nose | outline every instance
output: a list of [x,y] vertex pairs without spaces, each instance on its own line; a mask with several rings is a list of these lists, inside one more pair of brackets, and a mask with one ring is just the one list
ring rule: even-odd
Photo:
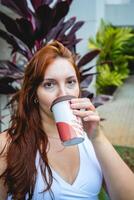
[[68,95],[67,90],[65,87],[66,86],[60,86],[58,92],[58,97]]

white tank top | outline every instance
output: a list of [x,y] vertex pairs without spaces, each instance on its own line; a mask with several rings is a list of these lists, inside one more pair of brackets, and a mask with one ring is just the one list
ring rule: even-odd
[[[79,171],[75,180],[72,184],[67,183],[55,170],[51,168],[53,176],[53,182],[51,188],[52,191],[54,196],[54,200],[98,200],[98,195],[100,191],[102,184],[102,172],[98,161],[95,154],[92,144],[89,139],[85,135],[85,141],[81,143],[78,145],[80,156],[80,166]],[[52,200],[51,196],[49,192],[42,193],[42,192],[45,188],[45,183],[42,176],[40,167],[39,163],[39,159],[40,157],[39,152],[37,152],[36,163],[37,169],[38,175],[37,173],[37,178],[35,186],[34,194],[32,200]],[[11,199],[9,196],[7,200]]]

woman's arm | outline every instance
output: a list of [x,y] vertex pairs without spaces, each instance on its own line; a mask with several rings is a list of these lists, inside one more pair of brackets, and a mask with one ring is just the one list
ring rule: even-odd
[[85,98],[80,98],[76,99],[76,98],[71,100],[71,108],[73,109],[73,113],[78,116],[82,118],[84,128],[88,135],[88,136],[92,143],[94,147],[96,154],[97,157],[101,166],[104,177],[109,195],[110,195],[111,200],[134,200],[134,175],[133,173],[121,158],[112,145],[103,134],[103,131],[99,124],[100,122],[100,118],[94,107],[89,99]]
[[[7,143],[7,137],[8,139],[7,134],[6,132],[2,132],[4,133],[0,133],[0,176],[6,169],[6,150],[7,148],[4,149],[4,152],[3,149]],[[4,184],[4,182],[2,178],[0,178],[0,200],[6,200],[7,196],[7,192],[6,187]]]
[[133,173],[121,158],[114,148],[111,144],[103,134],[101,128],[98,128],[96,131],[98,132],[95,137],[91,138],[90,138],[94,147],[96,154],[101,166],[103,173],[108,192],[112,200],[134,200],[134,175]]

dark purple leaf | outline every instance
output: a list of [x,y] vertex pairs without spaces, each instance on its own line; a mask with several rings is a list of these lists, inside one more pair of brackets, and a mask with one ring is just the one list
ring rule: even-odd
[[77,64],[78,67],[80,68],[80,67],[85,65],[96,57],[100,52],[100,50],[98,49],[96,49],[94,50],[90,52],[89,52],[81,58]]
[[67,21],[64,23],[64,27],[63,28],[60,32],[58,36],[59,37],[63,37],[61,36],[66,34],[64,33],[75,23],[76,19],[76,17],[73,17],[71,18]]
[[82,21],[78,21],[80,22],[75,22],[77,23],[73,26],[68,34],[68,36],[72,35],[73,34],[78,30],[82,27],[81,26],[86,22]]
[[94,97],[94,94],[87,90],[81,90],[81,96],[84,97],[91,99]]
[[31,18],[31,14],[32,14],[29,8],[28,9],[27,1],[25,0],[20,0],[22,1],[16,0],[1,0],[1,4],[5,5],[6,6],[14,11],[18,14],[26,18]]
[[101,62],[96,65],[102,65],[107,64],[111,66],[113,65],[113,61],[109,60],[108,60]]
[[75,39],[66,46],[71,50],[75,48],[76,44],[80,42],[82,39],[80,37],[79,39]]
[[0,37],[1,37],[5,40],[12,46],[13,50],[13,52],[11,53],[18,52],[23,55],[27,58],[30,59],[32,56],[32,54],[28,47],[21,41],[19,39],[12,35],[2,30],[0,30]]
[[17,26],[16,22],[17,21],[13,19],[4,13],[0,11],[0,19],[3,24],[7,30],[7,31],[12,33],[16,35],[16,33],[19,34],[18,32],[20,32]]
[[36,24],[37,29],[36,32],[36,38],[40,39],[44,39],[44,38],[51,29],[52,28],[53,20],[53,12],[52,10],[48,5],[44,4],[44,5],[39,7],[36,11],[36,19],[37,17]]
[[7,70],[4,70],[0,69],[0,74],[1,72],[0,78],[6,77],[15,78],[13,79],[17,81],[17,79],[19,83],[22,78],[23,78],[23,74],[16,73],[12,74],[11,71]]
[[18,89],[13,87],[13,86],[7,84],[7,83],[3,85],[0,83],[0,94],[3,94],[7,95],[8,94],[12,94],[18,91]]
[[111,61],[103,61],[105,62],[101,62],[97,64],[91,66],[85,69],[83,69],[82,68],[81,73],[89,73],[89,71],[93,68],[97,66],[100,66],[106,64],[111,64],[113,62]]
[[23,68],[23,70],[19,67],[13,63],[7,60],[0,60],[0,69],[2,73],[2,70],[6,70],[5,69],[11,72],[11,74],[18,73],[23,74],[24,70]]
[[92,72],[94,73],[85,74],[81,74],[81,82],[82,82],[87,79],[87,80],[91,80],[92,79],[94,75],[98,75],[100,73],[96,72]]
[[60,38],[58,34],[57,40],[61,42],[66,46],[72,43],[76,38],[75,34],[73,34],[68,37],[67,35],[64,34],[60,35]]
[[15,88],[12,86],[12,82],[16,81],[15,80],[14,78],[10,77],[4,77],[0,78],[0,94],[10,94],[15,93],[18,89],[19,88]]
[[64,44],[63,45],[70,49],[72,52],[75,52],[75,46],[79,41],[80,43],[81,39],[76,39],[76,38],[75,34],[70,35],[68,38],[68,35],[63,35],[59,37],[59,34],[56,39],[60,42]]
[[88,88],[88,87],[92,81],[93,79],[93,75],[90,76],[89,74],[87,77],[81,79],[80,87],[83,88]]
[[58,1],[53,9],[53,15],[52,13],[53,17],[53,26],[56,26],[59,21],[64,17],[66,16],[69,10],[70,2],[68,1],[60,1],[59,3]]
[[19,30],[17,34],[15,35],[21,40],[31,49],[34,47],[35,41],[34,34],[35,36],[34,32],[33,27],[31,22],[26,19],[22,18],[18,19],[16,19],[16,22]]
[[57,25],[58,26],[56,26],[50,30],[46,36],[46,43],[52,39],[55,40],[57,38],[58,34],[62,29],[64,25],[63,21],[64,23],[64,18],[62,18]]
[[4,84],[3,85],[7,83],[13,83],[11,82],[15,81],[15,79],[11,77],[3,77],[1,78],[0,79],[0,84]]
[[12,34],[21,40],[28,45],[30,49],[34,46],[33,29],[32,24],[28,20],[23,18],[17,19],[15,20],[5,14],[1,12],[0,13],[0,19],[1,21],[4,25],[8,32]]
[[94,65],[92,66],[85,68],[87,69],[83,69],[82,68],[81,73],[87,73],[93,68],[97,66],[98,65]]
[[[66,1],[68,4],[69,6],[71,4],[73,0],[66,0]],[[62,2],[64,0],[57,0],[57,2]]]
[[37,10],[40,6],[45,5],[43,4],[49,5],[54,1],[52,0],[30,0],[32,5],[35,10]]

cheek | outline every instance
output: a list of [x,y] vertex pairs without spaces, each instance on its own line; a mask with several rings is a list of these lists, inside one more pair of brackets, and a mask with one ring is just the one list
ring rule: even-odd
[[37,96],[40,106],[45,108],[50,109],[52,103],[55,98],[53,97],[53,93],[52,95],[48,94],[50,95],[46,94],[46,93],[43,88],[38,88],[37,92]]

